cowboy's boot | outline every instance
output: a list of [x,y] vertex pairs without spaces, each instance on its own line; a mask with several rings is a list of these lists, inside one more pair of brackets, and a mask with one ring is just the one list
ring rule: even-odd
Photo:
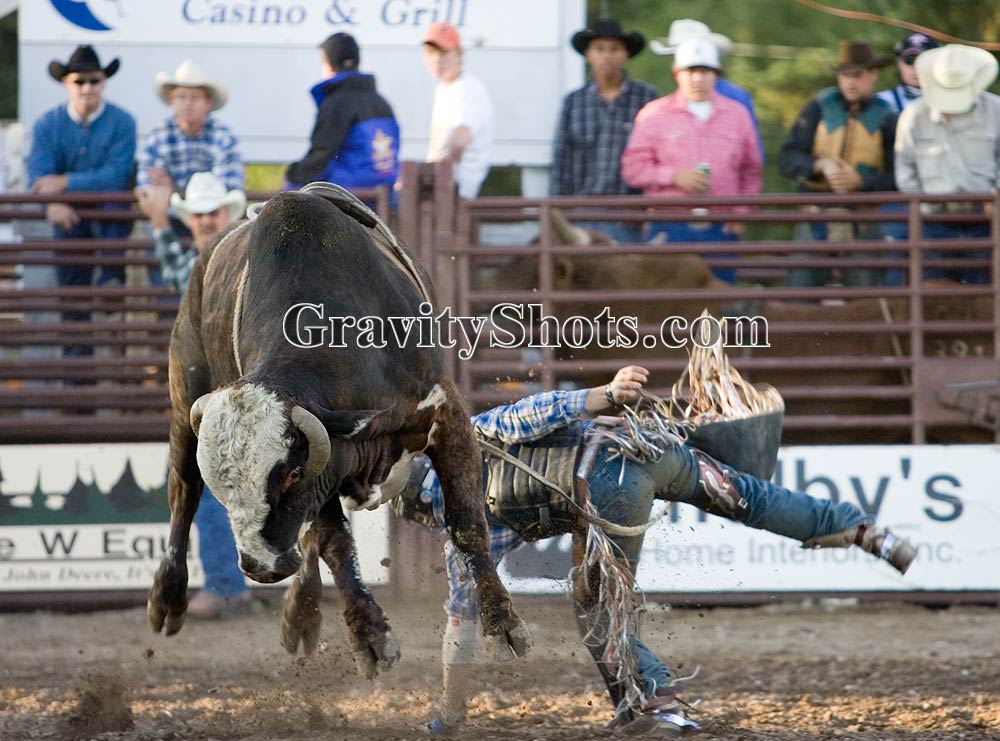
[[885,560],[902,574],[906,573],[917,554],[915,547],[907,540],[891,533],[888,529],[873,525],[863,525],[840,532],[810,539],[802,543],[805,548],[846,547],[856,545],[867,552]]

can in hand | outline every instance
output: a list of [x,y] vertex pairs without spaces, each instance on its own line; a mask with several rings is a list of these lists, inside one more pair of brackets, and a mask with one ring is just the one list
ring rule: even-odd
[[695,169],[699,172],[703,174],[709,175],[711,172],[711,168],[709,163],[703,162],[697,165]]

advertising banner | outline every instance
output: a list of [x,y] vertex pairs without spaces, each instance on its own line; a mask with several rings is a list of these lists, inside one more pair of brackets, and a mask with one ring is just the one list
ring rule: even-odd
[[[167,445],[158,444],[0,446],[0,592],[148,589],[167,546],[169,516],[166,491]],[[388,583],[388,569],[380,563],[388,557],[387,507],[373,512],[353,513],[351,521],[357,545],[362,576],[369,586]],[[190,586],[199,587],[203,580],[198,554],[197,529],[193,527],[188,562]],[[328,570],[322,567],[324,583],[334,584]]]
[[228,103],[213,115],[236,134],[244,160],[255,163],[290,163],[304,157],[317,110],[308,90],[322,79],[319,44],[332,33],[347,32],[355,36],[361,49],[360,70],[375,75],[378,89],[393,107],[401,132],[401,157],[418,161],[426,157],[432,99],[436,82],[425,69],[421,42],[428,27],[436,21],[450,21],[462,33],[463,67],[483,81],[490,95],[495,114],[492,164],[546,166],[550,162],[553,132],[563,94],[583,83],[584,61],[568,44],[571,34],[585,25],[584,0],[504,0],[178,0],[24,0],[19,7],[19,116],[28,127],[47,109],[67,100],[63,87],[48,77],[47,68],[52,59],[66,61],[76,44],[93,44],[104,63],[119,57],[122,67],[105,88],[106,98],[131,112],[143,137],[170,115],[167,106],[154,94],[153,81],[157,72],[172,74],[183,60],[191,59],[229,90]]
[[[848,446],[794,447],[782,448],[774,482],[816,497],[851,502],[915,544],[919,555],[905,577],[898,574],[892,567],[857,548],[804,550],[798,542],[703,513],[687,505],[672,505],[664,519],[646,533],[637,583],[645,592],[666,593],[815,591],[819,592],[1000,590],[1000,538],[1000,490],[996,484],[1000,461],[1000,445],[929,446]],[[513,591],[528,593],[556,593],[566,590],[565,578],[570,566],[571,537],[523,545],[508,556],[501,570]]]

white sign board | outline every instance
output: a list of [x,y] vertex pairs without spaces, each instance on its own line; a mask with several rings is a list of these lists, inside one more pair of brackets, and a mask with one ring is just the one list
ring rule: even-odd
[[106,97],[134,114],[142,136],[168,116],[168,109],[153,93],[153,76],[160,71],[172,73],[183,59],[193,59],[229,88],[229,103],[215,115],[240,138],[244,158],[251,162],[291,162],[305,154],[316,110],[308,89],[321,79],[319,43],[330,34],[342,31],[353,34],[361,46],[361,69],[375,74],[379,90],[393,106],[402,130],[402,156],[408,160],[425,158],[434,81],[423,67],[421,41],[429,24],[444,19],[456,25],[462,34],[466,68],[481,78],[492,95],[496,117],[492,164],[546,165],[550,160],[553,131],[562,95],[583,83],[583,59],[570,48],[568,38],[586,23],[584,0],[503,0],[156,0],[32,0],[20,3],[19,24],[20,65],[19,108],[22,121],[29,124],[50,107],[64,101],[64,91],[46,73],[50,60],[66,61],[76,44],[93,44],[104,63],[119,56],[122,68],[106,87]]
[[[687,505],[674,505],[668,516],[646,534],[639,571],[638,585],[647,593],[720,593],[797,591],[840,592],[938,590],[946,591],[977,590],[1000,591],[1000,487],[997,483],[1000,466],[1000,445],[921,446],[838,446],[782,448],[775,482],[820,498],[851,502],[914,543],[919,555],[906,576],[857,548],[805,550],[795,541],[703,513]],[[524,545],[509,555],[501,570],[513,592],[556,593],[566,590],[565,579],[569,564],[570,536]]]
[[[148,589],[167,547],[169,514],[166,497],[167,444],[152,444],[0,446],[0,592]],[[351,527],[356,541],[362,577],[367,585],[387,584],[390,575],[381,562],[389,556],[387,507],[371,512],[351,513]],[[193,528],[188,560],[190,587],[202,586],[203,576],[198,558],[197,528]],[[320,568],[325,584],[334,584],[327,568]]]

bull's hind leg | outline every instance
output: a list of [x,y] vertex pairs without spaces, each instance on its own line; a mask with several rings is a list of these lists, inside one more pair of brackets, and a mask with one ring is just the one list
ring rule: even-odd
[[481,465],[476,443],[464,406],[457,398],[455,389],[452,385],[447,399],[439,410],[432,438],[432,445],[426,451],[432,462],[441,484],[445,507],[445,518],[450,538],[467,563],[476,583],[484,634],[495,660],[504,661],[527,654],[531,646],[531,636],[525,624],[514,611],[509,595],[497,575],[490,553],[489,539],[484,512]]
[[196,459],[196,439],[189,425],[179,420],[176,414],[171,426],[168,494],[171,517],[167,551],[154,577],[147,603],[147,619],[152,630],[157,633],[165,628],[167,635],[173,635],[183,627],[187,606],[187,557],[191,525],[200,500],[203,485]]
[[301,641],[304,655],[313,655],[318,645],[322,622],[320,603],[322,596],[322,584],[319,569],[319,551],[311,531],[303,536],[301,545],[304,556],[303,562],[298,572],[284,594],[284,602],[280,638],[282,646],[291,654],[295,655]]
[[331,570],[344,607],[344,618],[350,634],[356,664],[359,671],[371,680],[381,671],[387,671],[398,662],[400,655],[397,643],[385,615],[361,580],[355,543],[338,497],[332,497],[322,509],[311,530],[319,549],[319,553]]

